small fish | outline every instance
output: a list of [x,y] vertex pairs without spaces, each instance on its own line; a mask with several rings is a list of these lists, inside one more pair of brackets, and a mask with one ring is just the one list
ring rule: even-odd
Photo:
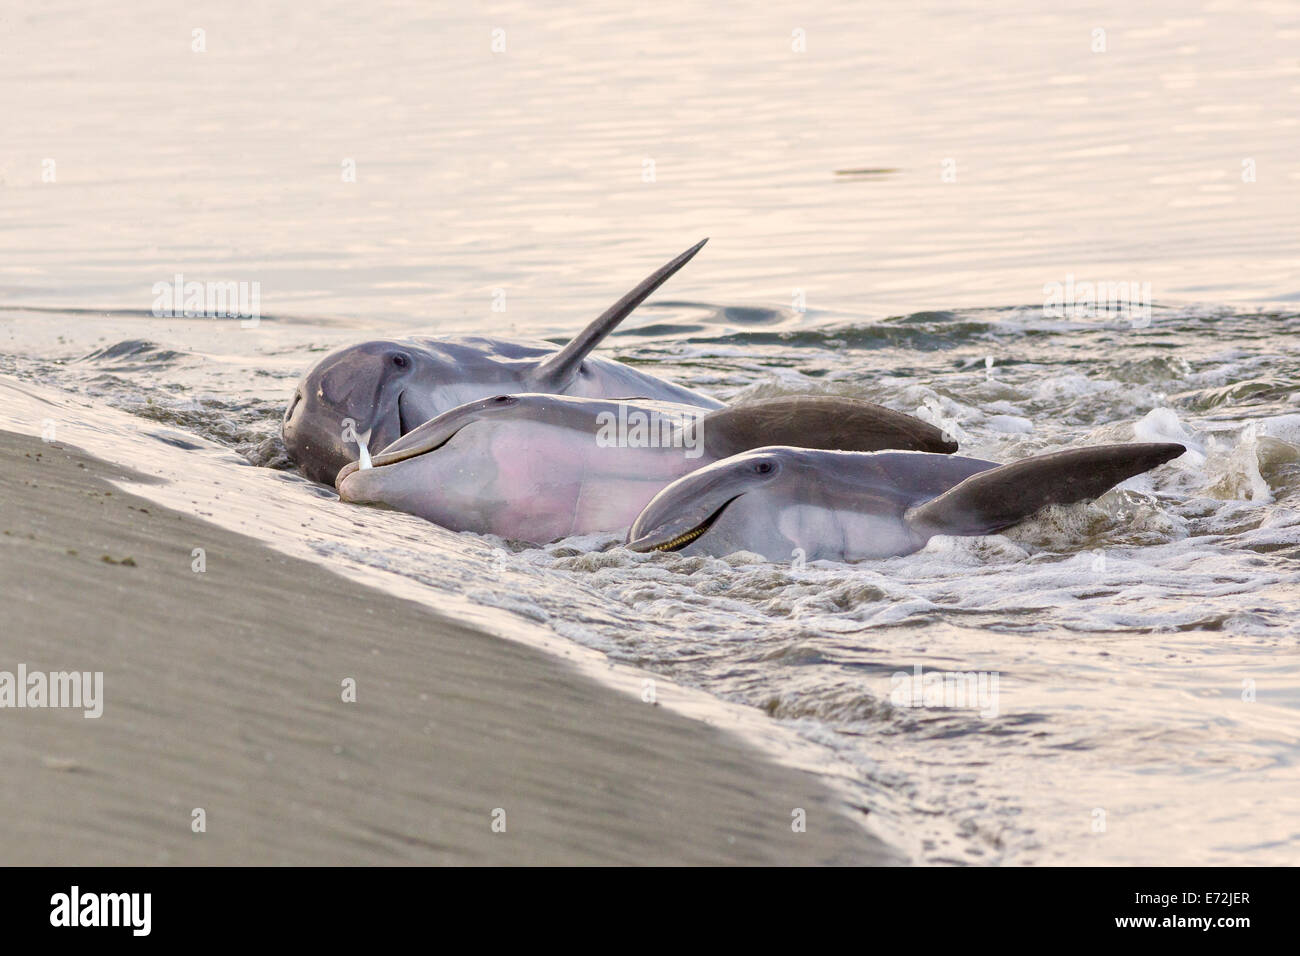
[[371,456],[368,449],[368,443],[372,429],[368,429],[364,434],[359,436],[358,446],[359,456],[359,465],[361,470],[367,470],[373,467]]

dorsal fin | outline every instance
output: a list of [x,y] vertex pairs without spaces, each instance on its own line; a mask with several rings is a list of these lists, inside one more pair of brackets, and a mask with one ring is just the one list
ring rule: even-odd
[[1173,443],[1134,443],[1077,448],[1038,456],[987,470],[966,479],[945,493],[908,511],[904,520],[925,538],[935,535],[989,535],[1023,521],[1049,504],[1068,504],[1098,497],[1115,485],[1182,455],[1186,447]]
[[734,406],[711,412],[705,418],[701,429],[706,450],[711,456],[722,458],[763,446],[782,445],[816,449],[868,452],[888,450],[904,450],[943,453],[956,452],[957,444],[946,439],[940,429],[924,421],[879,405],[851,398],[824,396],[789,396]]
[[542,361],[530,376],[529,390],[549,392],[562,390],[573,378],[586,356],[625,318],[653,292],[692,258],[708,242],[706,238],[679,255],[644,279],[592,322],[558,352]]

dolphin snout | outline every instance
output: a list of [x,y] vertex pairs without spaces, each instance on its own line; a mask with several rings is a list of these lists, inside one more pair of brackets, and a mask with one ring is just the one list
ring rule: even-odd
[[666,510],[664,502],[653,501],[638,517],[629,531],[625,547],[636,552],[665,551],[679,551],[707,532],[727,508],[744,493],[730,497],[715,509],[708,510],[708,506],[697,503],[682,513],[666,515],[660,518],[652,514],[658,502],[660,512]]
[[381,504],[383,500],[383,490],[390,485],[384,469],[361,469],[359,462],[352,462],[341,469],[336,479],[335,485],[341,501],[356,504]]

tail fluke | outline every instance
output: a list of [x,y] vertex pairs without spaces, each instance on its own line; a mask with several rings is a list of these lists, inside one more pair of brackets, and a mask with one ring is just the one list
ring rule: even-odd
[[973,475],[940,496],[909,510],[904,518],[914,531],[926,538],[935,535],[985,535],[1005,529],[1029,517],[1047,505],[1071,503],[1096,498],[1120,482],[1154,468],[1185,453],[1185,446],[1173,443],[1136,443],[1087,447],[1041,455]]

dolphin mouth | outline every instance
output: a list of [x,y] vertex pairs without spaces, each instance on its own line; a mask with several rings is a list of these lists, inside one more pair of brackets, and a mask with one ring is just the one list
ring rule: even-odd
[[740,495],[736,495],[726,501],[702,522],[689,530],[666,541],[657,544],[653,543],[654,535],[650,534],[631,542],[627,546],[630,550],[640,552],[675,552],[684,548],[707,532],[724,512]]
[[353,461],[343,466],[336,476],[335,483],[336,489],[345,478],[358,471],[376,469],[425,455],[442,448],[463,429],[463,425],[439,441],[425,446],[419,444],[393,452],[380,453],[372,458],[368,464],[363,461]]
[[398,427],[399,437],[406,435],[410,431],[414,428],[409,427],[404,413],[402,400],[404,395],[404,391],[397,394],[396,403],[398,422]]

